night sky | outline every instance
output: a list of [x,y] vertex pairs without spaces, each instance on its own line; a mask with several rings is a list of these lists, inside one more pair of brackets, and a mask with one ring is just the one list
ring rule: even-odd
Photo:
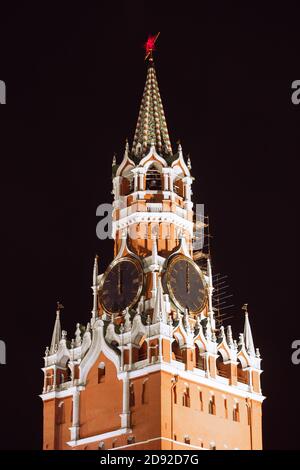
[[121,162],[126,138],[132,141],[146,74],[143,46],[148,34],[160,32],[155,59],[159,85],[173,149],[180,138],[184,153],[192,156],[193,202],[204,203],[211,222],[213,271],[228,275],[234,306],[234,319],[230,320],[236,338],[243,327],[242,303],[248,302],[255,346],[260,348],[263,361],[262,388],[267,398],[263,406],[264,448],[269,449],[299,449],[300,405],[297,392],[300,382],[300,367],[291,363],[291,343],[300,337],[300,316],[297,281],[298,256],[297,237],[299,176],[295,158],[299,156],[300,107],[291,103],[291,83],[300,78],[299,43],[300,38],[299,9],[234,5],[228,1],[213,8],[195,8],[199,2],[164,3],[123,1],[93,8],[85,5],[45,6],[1,7],[0,26],[0,77],[7,85],[7,105],[0,108],[1,204],[1,320],[0,337],[7,345],[7,365],[0,365],[1,449],[40,449],[42,441],[42,400],[38,397],[43,385],[42,356],[51,339],[57,300],[63,302],[62,325],[73,338],[76,322],[89,322],[92,303],[91,289],[93,257],[99,253],[101,273],[113,258],[112,240],[101,241],[96,238],[96,209],[99,204],[111,201],[111,163],[114,151]]

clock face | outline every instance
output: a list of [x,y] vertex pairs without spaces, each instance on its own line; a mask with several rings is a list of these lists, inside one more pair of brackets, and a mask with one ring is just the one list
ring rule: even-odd
[[206,290],[206,284],[201,269],[190,259],[182,255],[176,255],[170,261],[165,275],[166,277],[166,283],[169,294],[173,302],[179,309],[183,310],[187,308],[192,313],[199,313],[205,306],[207,297]]
[[141,293],[143,285],[143,271],[140,262],[130,257],[124,257],[112,262],[103,277],[100,288],[100,302],[105,311],[112,314],[116,313],[120,313],[127,307],[129,308],[136,303]]

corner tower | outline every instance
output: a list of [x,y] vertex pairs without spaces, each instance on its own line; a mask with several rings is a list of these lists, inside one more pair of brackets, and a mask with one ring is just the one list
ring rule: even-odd
[[68,340],[66,331],[61,331],[59,306],[50,349],[46,348],[42,399],[44,404],[44,449],[262,449],[261,405],[264,398],[260,388],[261,361],[259,352],[254,345],[246,306],[244,332],[234,341],[230,325],[217,328],[212,304],[213,282],[210,256],[199,249],[196,254],[193,245],[197,230],[203,223],[195,223],[191,186],[193,181],[190,162],[185,160],[181,144],[173,154],[166,122],[150,46],[146,81],[132,148],[127,141],[121,163],[113,162],[113,221],[114,253],[110,265],[99,274],[97,256],[93,268],[93,303],[92,316],[86,326],[76,324],[75,338]]

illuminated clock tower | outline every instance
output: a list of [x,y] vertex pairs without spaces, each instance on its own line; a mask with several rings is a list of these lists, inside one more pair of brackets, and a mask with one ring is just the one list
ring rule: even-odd
[[113,160],[113,223],[114,253],[109,267],[101,266],[96,256],[93,271],[93,303],[92,316],[86,325],[77,324],[74,338],[69,340],[66,331],[61,330],[60,319],[61,304],[57,307],[56,319],[50,347],[46,347],[42,398],[44,407],[43,449],[141,449],[190,450],[262,449],[261,405],[264,399],[260,387],[261,361],[259,352],[254,346],[247,309],[245,313],[244,332],[234,341],[230,325],[217,327],[212,303],[214,290],[210,256],[194,248],[196,227],[191,187],[193,180],[190,160],[185,160],[181,144],[173,154],[159,90],[152,54],[156,38],[149,38],[147,44],[147,76],[132,147],[127,141],[123,158],[119,164]]

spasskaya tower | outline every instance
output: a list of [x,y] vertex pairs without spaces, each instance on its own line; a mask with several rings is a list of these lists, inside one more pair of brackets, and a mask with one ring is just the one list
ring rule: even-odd
[[191,187],[193,182],[190,159],[185,158],[180,143],[174,153],[172,148],[161,98],[152,53],[157,36],[148,40],[146,81],[132,144],[126,143],[123,159],[119,162],[114,158],[112,169],[113,199],[112,235],[115,241],[110,266],[101,266],[101,259],[95,258],[92,279],[93,303],[92,314],[87,324],[76,324],[74,339],[69,337],[60,324],[61,305],[58,304],[51,344],[46,349],[44,360],[44,382],[41,396],[44,408],[43,449],[204,449],[262,449],[261,405],[264,399],[260,387],[261,361],[259,351],[254,346],[247,308],[245,308],[244,332],[235,341],[231,327],[217,324],[213,307],[214,290],[211,257],[201,249],[194,249],[197,230],[202,230],[205,221],[195,221]]

